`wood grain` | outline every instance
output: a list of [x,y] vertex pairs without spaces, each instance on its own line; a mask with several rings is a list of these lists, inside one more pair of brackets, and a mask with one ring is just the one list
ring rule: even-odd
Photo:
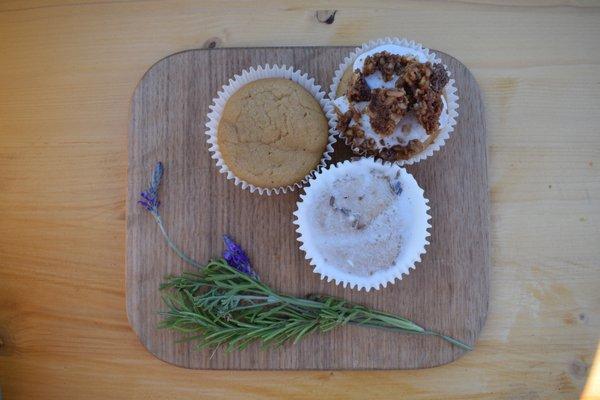
[[[482,103],[478,86],[467,68],[449,55],[440,54],[455,78],[460,98],[460,113],[455,131],[443,149],[425,161],[408,168],[415,176],[430,201],[432,221],[431,245],[417,269],[401,281],[382,290],[368,293],[344,289],[318,279],[299,250],[292,216],[298,197],[297,192],[276,196],[262,196],[241,190],[221,175],[210,156],[204,132],[208,107],[219,89],[235,74],[248,67],[267,64],[291,65],[310,75],[323,87],[329,87],[333,73],[343,58],[352,50],[348,47],[297,47],[196,50],[175,54],[156,63],[144,76],[133,95],[129,150],[127,222],[127,308],[130,321],[143,344],[160,359],[180,366],[205,369],[386,369],[431,367],[447,363],[462,355],[463,351],[434,337],[400,335],[390,332],[351,327],[311,336],[296,345],[262,351],[257,344],[244,351],[228,353],[222,349],[196,352],[193,343],[175,343],[180,337],[172,332],[155,328],[161,319],[157,312],[164,308],[158,288],[164,276],[191,269],[177,259],[164,243],[154,222],[137,203],[139,194],[147,184],[150,171],[158,160],[166,166],[161,209],[169,232],[196,260],[207,260],[222,253],[222,234],[231,234],[248,252],[261,279],[278,291],[302,296],[319,293],[342,298],[398,315],[403,315],[425,326],[473,344],[487,315],[490,256],[486,140]],[[333,161],[345,159],[350,155],[343,143],[338,143]]]
[[[328,2],[266,1],[194,1],[14,0],[0,2],[0,336],[0,386],[5,399],[308,399],[556,399],[599,398],[598,384],[592,385],[600,328],[600,161],[600,84],[600,3],[568,0],[405,2],[394,0]],[[489,314],[475,351],[441,368],[397,371],[206,371],[182,369],[160,361],[144,348],[128,324],[125,307],[125,205],[127,181],[127,138],[131,95],[142,75],[157,61],[170,54],[215,40],[222,46],[352,45],[387,35],[404,36],[453,55],[470,68],[482,89],[488,135],[492,228],[492,260]],[[317,9],[338,8],[333,25],[319,23],[314,16]]]

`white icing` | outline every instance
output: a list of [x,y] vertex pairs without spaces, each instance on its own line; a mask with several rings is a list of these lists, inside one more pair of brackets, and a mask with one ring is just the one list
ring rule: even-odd
[[[365,138],[373,138],[377,149],[389,148],[398,144],[405,146],[410,141],[415,139],[424,142],[427,140],[428,136],[426,131],[410,112],[400,120],[392,134],[388,136],[383,136],[374,131],[371,125],[369,116],[363,113],[360,120],[361,127],[365,133]],[[387,51],[390,53],[403,56],[411,56],[423,63],[428,61],[427,57],[425,53],[411,48],[390,44],[386,44],[372,49],[359,55],[354,62],[353,66],[353,70],[357,69],[362,70],[366,57],[382,51]],[[398,76],[394,75],[391,81],[384,82],[381,73],[378,71],[364,78],[371,89],[382,88],[394,88]],[[334,99],[334,105],[343,113],[347,112],[351,106],[345,95]],[[440,130],[448,124],[450,119],[448,113],[447,103],[444,95],[442,95],[443,108],[440,117]],[[355,103],[355,107],[361,112],[363,111],[368,102]],[[408,125],[411,127],[403,133],[403,126]],[[353,120],[349,126],[357,125]]]
[[340,163],[325,169],[312,180],[301,200],[295,213],[301,247],[317,272],[323,275],[323,279],[332,278],[341,283],[346,282],[370,289],[379,287],[409,271],[424,252],[429,229],[426,201],[421,190],[412,176],[400,167],[375,161],[371,158],[363,158],[357,161]]
[[348,100],[346,96],[342,96],[335,99],[334,102],[335,107],[342,113],[346,113],[350,109],[350,105]]
[[391,44],[386,44],[384,45],[378,46],[357,56],[356,60],[354,61],[353,68],[354,70],[358,69],[362,69],[364,65],[364,61],[367,57],[383,51],[402,56],[411,56],[418,60],[419,62],[424,63],[428,61],[427,57],[425,53],[412,48]]
[[376,71],[376,72],[365,77],[365,81],[370,89],[381,88],[391,89],[395,88],[395,85],[398,79],[398,75],[393,75],[392,79],[387,82],[383,80],[383,76],[380,71]]
[[376,168],[365,168],[348,173],[340,174],[328,183],[317,196],[312,212],[313,216],[311,230],[313,234],[320,238],[316,245],[318,250],[331,265],[355,275],[369,275],[376,271],[388,268],[394,264],[410,231],[410,210],[406,206],[407,196],[399,195],[393,192],[390,183],[397,181],[394,175]]

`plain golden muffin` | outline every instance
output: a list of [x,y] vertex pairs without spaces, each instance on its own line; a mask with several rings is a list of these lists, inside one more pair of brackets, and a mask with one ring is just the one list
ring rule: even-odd
[[353,75],[352,64],[351,64],[344,72],[341,78],[336,91],[336,98],[339,97],[344,96],[346,93],[350,84],[350,80],[351,80]]
[[257,187],[274,188],[291,185],[304,179],[320,162],[328,142],[328,121],[320,104],[311,93],[295,82],[282,78],[270,78],[249,82],[231,96],[225,106],[217,129],[217,143],[223,159],[228,168],[239,178]]

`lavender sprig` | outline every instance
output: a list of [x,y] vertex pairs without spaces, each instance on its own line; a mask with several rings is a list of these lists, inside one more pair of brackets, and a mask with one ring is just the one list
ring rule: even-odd
[[159,192],[161,180],[164,173],[163,163],[159,162],[155,166],[151,178],[150,185],[148,189],[140,193],[141,198],[137,203],[141,205],[153,216],[162,234],[170,248],[184,261],[197,268],[202,268],[201,264],[186,254],[175,244],[167,233],[162,220],[159,210],[160,203],[158,194]]
[[[184,261],[193,266],[199,269],[203,268],[203,265],[186,254],[175,244],[167,233],[162,220],[159,210],[160,202],[158,197],[161,182],[164,172],[164,167],[162,163],[158,161],[153,171],[148,189],[140,193],[141,199],[137,202],[153,216],[162,234],[170,248]],[[257,274],[252,268],[248,257],[242,248],[234,241],[228,235],[224,235],[225,248],[223,253],[223,257],[231,267],[256,279],[258,278]]]

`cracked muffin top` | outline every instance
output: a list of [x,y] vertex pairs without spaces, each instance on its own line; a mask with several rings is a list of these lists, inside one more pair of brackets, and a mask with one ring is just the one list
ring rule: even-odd
[[328,142],[328,121],[320,104],[311,93],[298,84],[288,79],[280,78],[258,79],[245,85],[232,95],[226,103],[218,126],[217,141],[223,159],[227,166],[236,176],[257,187],[274,188],[292,185],[304,179],[320,162]]

